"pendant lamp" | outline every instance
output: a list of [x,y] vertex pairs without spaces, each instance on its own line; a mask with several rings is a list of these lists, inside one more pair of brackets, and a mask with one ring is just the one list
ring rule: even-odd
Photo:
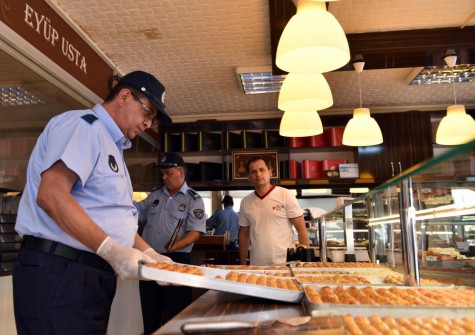
[[[463,144],[475,139],[475,120],[470,115],[466,114],[465,107],[464,105],[457,105],[455,86],[455,80],[452,81],[454,96],[454,105],[447,107],[447,115],[443,117],[438,127],[436,134],[436,143],[443,145],[456,145]],[[453,49],[449,49],[446,53],[444,60],[448,66],[452,69],[452,74],[457,59],[457,55]]]
[[323,133],[323,128],[321,120],[317,111],[307,111],[305,112],[285,112],[281,120],[279,132],[280,136],[293,137],[301,137],[317,135]]
[[349,45],[345,34],[342,28],[334,16],[326,10],[326,3],[322,0],[298,0],[297,5],[297,13],[289,20],[280,38],[276,55],[276,65],[282,70],[293,73],[325,73],[339,68],[347,64],[350,59]]
[[278,103],[278,108],[287,112],[296,112],[327,109],[333,105],[333,100],[330,88],[325,78],[321,73],[309,74],[289,73],[286,77],[283,83],[279,94]]
[[447,114],[441,121],[437,130],[436,137],[436,143],[443,145],[456,145],[463,144],[475,139],[475,121],[470,115],[466,114],[465,107],[464,105],[453,105],[447,107]]
[[353,118],[348,123],[345,128],[343,135],[342,144],[349,146],[366,146],[377,145],[383,143],[383,137],[380,128],[375,119],[370,116],[370,109],[362,107],[361,79],[360,76],[363,70],[365,62],[361,55],[357,55],[353,64],[354,69],[358,74],[359,82],[360,104],[360,108],[354,109]]

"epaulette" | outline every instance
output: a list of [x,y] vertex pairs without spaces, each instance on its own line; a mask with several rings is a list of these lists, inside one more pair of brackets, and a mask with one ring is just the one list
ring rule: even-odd
[[156,190],[160,190],[163,186],[157,186],[153,188],[150,192],[150,193],[156,191]]
[[80,117],[87,122],[87,123],[91,125],[98,119],[95,115],[91,114],[86,114]]
[[196,200],[200,198],[202,197],[197,193],[197,192],[192,189],[188,189],[188,193]]

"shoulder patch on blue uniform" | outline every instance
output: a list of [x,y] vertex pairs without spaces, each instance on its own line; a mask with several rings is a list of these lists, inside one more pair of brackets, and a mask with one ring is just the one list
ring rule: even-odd
[[95,115],[91,114],[86,114],[82,116],[81,117],[81,118],[91,125],[98,119]]
[[197,192],[192,189],[188,189],[188,193],[196,200],[200,198],[202,197],[197,193]]

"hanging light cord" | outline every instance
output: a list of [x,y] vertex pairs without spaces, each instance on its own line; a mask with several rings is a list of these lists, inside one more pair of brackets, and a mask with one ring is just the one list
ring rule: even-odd
[[359,83],[359,92],[360,104],[360,108],[362,108],[362,97],[361,82],[361,74],[359,71],[358,75]]
[[453,80],[452,79],[453,85],[454,99],[454,103],[456,106],[457,102],[456,95],[455,83],[455,79],[453,67],[451,69]]

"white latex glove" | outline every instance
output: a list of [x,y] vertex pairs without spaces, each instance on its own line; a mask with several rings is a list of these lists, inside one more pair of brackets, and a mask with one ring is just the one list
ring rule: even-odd
[[120,279],[138,279],[138,272],[139,262],[154,263],[153,259],[137,249],[120,245],[113,240],[108,236],[101,244],[96,253],[110,264]]
[[[148,256],[153,259],[156,263],[171,263],[173,262],[170,257],[164,256],[158,253],[152,248],[149,248],[144,251],[144,254]],[[157,284],[162,286],[166,286],[170,285],[170,283],[161,281],[156,281]]]
[[171,263],[173,262],[172,259],[166,256],[162,255],[158,253],[152,248],[149,248],[144,251],[144,254],[148,256],[154,260],[156,264],[157,263]]

